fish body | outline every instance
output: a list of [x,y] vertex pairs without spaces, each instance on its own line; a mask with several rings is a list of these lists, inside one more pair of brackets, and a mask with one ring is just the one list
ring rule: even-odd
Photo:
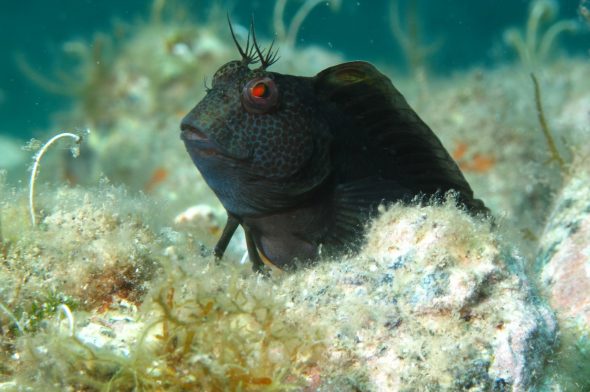
[[254,41],[261,67],[250,69],[254,51],[239,49],[243,59],[225,64],[216,73],[207,95],[181,121],[181,137],[191,158],[228,213],[228,222],[215,251],[220,258],[238,225],[244,228],[250,257],[256,269],[262,269],[262,261],[284,269],[316,260],[320,253],[333,254],[356,249],[362,242],[364,225],[382,203],[409,202],[420,196],[425,201],[440,199],[447,191],[454,190],[460,203],[471,213],[488,212],[483,203],[473,197],[473,192],[456,164],[431,130],[410,107],[388,78],[369,63],[357,61],[333,66],[312,77],[293,76],[267,71],[272,59],[269,50],[264,55]]

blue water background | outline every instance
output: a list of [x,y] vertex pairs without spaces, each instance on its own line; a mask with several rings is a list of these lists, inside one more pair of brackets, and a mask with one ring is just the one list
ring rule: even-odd
[[[65,41],[82,38],[89,42],[97,31],[111,33],[114,19],[126,21],[148,18],[151,1],[129,0],[62,0],[58,1],[16,1],[4,2],[0,16],[1,35],[0,42],[0,134],[9,134],[25,139],[46,132],[51,123],[52,114],[67,107],[71,103],[67,98],[48,93],[27,79],[16,65],[15,56],[21,53],[40,74],[53,75],[62,53],[61,46]],[[502,43],[502,34],[509,26],[523,27],[528,12],[529,2],[524,0],[418,0],[425,43],[441,40],[442,45],[429,63],[431,71],[442,76],[476,66],[492,67],[513,59],[515,54]],[[317,44],[344,53],[346,58],[366,60],[395,65],[404,70],[403,56],[391,33],[388,20],[390,0],[343,0],[340,10],[334,14],[327,5],[319,5],[304,23],[298,37],[298,45]],[[237,1],[220,3],[230,11],[236,23],[247,24],[251,14],[255,16],[259,35],[272,36],[271,16],[275,0]],[[559,40],[570,55],[588,56],[589,34],[564,35]],[[196,20],[203,20],[212,1],[187,1],[183,2]],[[560,18],[580,19],[577,13],[579,0],[560,0]],[[296,7],[293,1],[294,5],[287,9],[292,13]]]

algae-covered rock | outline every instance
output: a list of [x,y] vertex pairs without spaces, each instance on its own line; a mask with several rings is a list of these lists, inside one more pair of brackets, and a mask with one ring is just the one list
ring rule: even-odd
[[198,256],[194,262],[185,260],[191,250],[186,241],[180,239],[164,252],[168,261],[162,279],[158,279],[140,309],[123,301],[113,304],[108,310],[98,309],[89,313],[73,312],[71,324],[68,329],[58,318],[51,320],[43,330],[19,339],[17,354],[18,360],[17,385],[35,390],[48,387],[52,390],[109,390],[124,391],[147,390],[180,391],[220,391],[299,390],[306,385],[306,376],[324,356],[323,325],[308,325],[307,320],[285,317],[286,297],[281,295],[281,289],[271,281],[251,272],[248,267],[235,264],[223,265],[208,262]]
[[564,379],[565,389],[586,390],[590,387],[590,155],[581,154],[572,165],[570,174],[556,200],[539,243],[540,247],[536,261],[536,267],[539,273],[542,292],[556,312],[562,333],[562,337],[554,373],[556,379]]
[[[364,251],[357,257],[303,271],[287,279],[285,285],[291,285],[294,296],[290,311],[310,320],[318,320],[329,325],[329,355],[332,360],[344,356],[348,370],[364,375],[364,382],[348,390],[404,391],[411,390],[530,390],[535,384],[534,375],[541,372],[545,358],[550,353],[556,334],[556,322],[550,309],[541,303],[533,293],[523,271],[522,258],[504,249],[488,223],[480,222],[451,206],[409,208],[397,206],[387,211],[372,225]],[[330,386],[334,379],[325,374],[318,390],[334,390]]]
[[[158,260],[157,272],[131,284],[143,294],[134,298],[137,306],[117,296],[104,303],[86,303],[83,310],[60,305],[47,311],[42,324],[15,337],[8,331],[3,340],[12,344],[6,388],[37,388],[50,386],[54,390],[234,390],[381,391],[435,390],[530,390],[534,385],[555,339],[556,325],[551,311],[536,299],[523,273],[522,261],[517,254],[506,251],[488,222],[469,216],[452,204],[426,207],[393,206],[371,225],[366,246],[359,255],[324,262],[296,272],[263,277],[238,264],[236,253],[218,263],[200,253],[201,248],[181,225],[163,230],[148,224],[148,203],[107,187],[95,198],[74,190],[55,198],[65,204],[47,211],[37,240],[29,238],[18,247],[36,243],[46,255],[56,255],[60,244],[72,254],[92,255],[97,246],[104,246],[104,255],[116,255],[120,263],[141,267],[148,260]],[[65,258],[73,276],[83,277],[96,268],[83,257]],[[50,282],[65,277],[62,269],[44,271]],[[58,286],[66,296],[79,295],[75,285]],[[118,202],[97,203],[109,195],[118,197]],[[12,310],[14,301],[4,295],[4,301]],[[83,200],[77,207],[71,203],[75,196]],[[144,249],[137,258],[135,249]],[[126,258],[125,249],[133,251]]]
[[[0,289],[0,301],[10,305],[20,313],[27,313],[30,317],[46,298],[57,297],[69,298],[81,308],[86,310],[109,304],[114,295],[139,303],[146,290],[145,283],[151,280],[158,267],[157,257],[153,253],[158,238],[149,228],[147,222],[138,216],[138,210],[149,205],[138,198],[128,198],[126,192],[119,188],[105,186],[91,191],[65,188],[41,196],[41,205],[47,207],[42,213],[39,227],[32,227],[22,203],[23,196],[20,192],[12,197],[6,194],[0,210],[3,216],[3,234],[5,243],[0,271],[0,277],[3,283]],[[28,319],[36,324],[39,320]]]
[[535,264],[541,273],[541,280],[550,302],[560,316],[577,318],[590,329],[590,173],[590,157],[581,162],[577,162],[573,170],[573,174],[559,194],[540,241],[540,250]]

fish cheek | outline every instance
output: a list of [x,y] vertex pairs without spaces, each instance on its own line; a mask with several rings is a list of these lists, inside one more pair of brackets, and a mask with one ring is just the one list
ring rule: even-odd
[[250,157],[252,153],[252,147],[247,135],[248,133],[247,128],[249,127],[250,121],[242,112],[239,107],[234,105],[226,110],[226,115],[217,119],[219,132],[218,133],[219,137],[218,142],[221,145],[229,152],[232,157],[239,159],[245,159]]
[[313,150],[313,142],[310,129],[310,124],[302,114],[289,111],[282,112],[265,115],[255,115],[249,137],[253,152],[253,164],[259,169],[261,174],[268,178],[284,178],[294,174],[302,168],[309,159]]

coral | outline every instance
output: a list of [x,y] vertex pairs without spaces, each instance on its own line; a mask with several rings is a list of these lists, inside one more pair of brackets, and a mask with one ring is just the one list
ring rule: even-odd
[[530,10],[524,34],[515,28],[508,29],[504,34],[504,41],[515,49],[522,63],[527,69],[532,70],[548,60],[554,42],[561,33],[568,31],[573,32],[578,30],[578,25],[575,21],[569,20],[561,20],[556,22],[551,25],[542,33],[540,29],[544,22],[552,21],[556,16],[558,9],[558,3],[553,0],[535,0],[531,2]]

